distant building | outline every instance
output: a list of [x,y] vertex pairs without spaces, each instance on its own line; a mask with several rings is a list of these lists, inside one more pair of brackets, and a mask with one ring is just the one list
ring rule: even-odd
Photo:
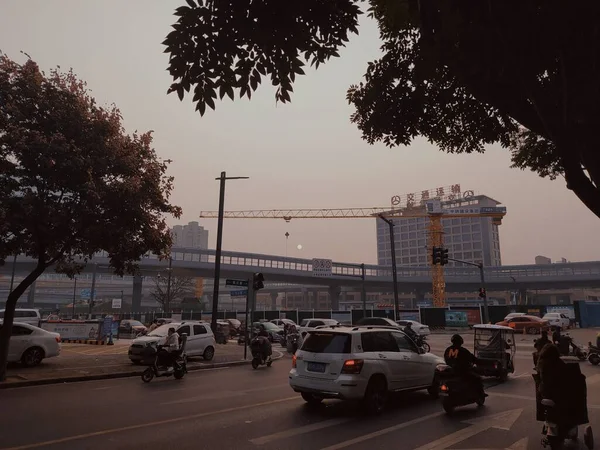
[[552,263],[550,258],[543,256],[539,255],[535,257],[535,264],[538,265],[545,265],[550,264]]
[[[501,256],[498,225],[490,218],[466,217],[463,218],[442,219],[444,245],[449,251],[449,257],[473,263],[482,263],[486,266],[501,266]],[[431,246],[428,239],[429,217],[421,218],[401,218],[393,219],[395,225],[394,230],[395,240],[396,260],[398,266],[428,266],[430,262],[430,252]],[[442,201],[442,209],[463,212],[478,212],[480,207],[497,207],[501,203],[484,195],[473,195],[472,192],[460,194],[460,188],[457,184],[458,188],[456,192],[457,198]],[[378,218],[376,222],[378,265],[388,266],[392,265],[389,226]],[[461,264],[450,262],[449,266]]]
[[208,249],[208,230],[204,229],[198,222],[193,221],[188,223],[187,225],[176,225],[172,228],[173,236],[173,243],[174,247]]

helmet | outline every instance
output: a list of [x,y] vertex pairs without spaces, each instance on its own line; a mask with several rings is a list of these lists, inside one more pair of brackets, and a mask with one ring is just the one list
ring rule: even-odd
[[458,334],[454,334],[451,339],[451,343],[456,346],[461,346],[464,342],[463,337]]
[[407,322],[406,326],[408,327],[412,327],[412,322],[408,321],[410,322]]

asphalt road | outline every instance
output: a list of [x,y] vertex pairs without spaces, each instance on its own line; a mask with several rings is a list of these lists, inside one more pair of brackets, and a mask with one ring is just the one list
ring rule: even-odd
[[[385,414],[376,418],[365,417],[357,405],[328,401],[318,407],[308,407],[288,386],[289,356],[275,362],[273,367],[256,370],[244,366],[189,373],[183,380],[159,379],[146,384],[135,378],[23,388],[0,391],[0,450],[44,448],[53,449],[209,449],[320,450],[381,448],[431,450],[442,449],[539,449],[540,424],[534,421],[534,387],[530,374],[532,367],[529,348],[523,344],[517,359],[517,373],[505,384],[489,383],[489,396],[483,408],[465,407],[450,418],[444,414],[440,404],[423,392],[401,395],[394,398]],[[600,368],[583,363],[581,367],[588,377],[588,401],[591,423],[600,423]],[[448,337],[431,339],[434,354],[443,346]]]

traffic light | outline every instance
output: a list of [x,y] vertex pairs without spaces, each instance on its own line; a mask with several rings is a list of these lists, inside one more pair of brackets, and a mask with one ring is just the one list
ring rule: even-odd
[[448,264],[448,249],[446,248],[441,248],[441,265],[445,265]]
[[255,291],[257,291],[264,288],[264,277],[262,273],[254,273],[253,278],[253,287]]
[[433,265],[436,265],[441,264],[442,260],[442,248],[434,246],[432,250],[432,257]]
[[486,298],[486,289],[484,288],[480,288],[479,291],[479,297],[482,298]]

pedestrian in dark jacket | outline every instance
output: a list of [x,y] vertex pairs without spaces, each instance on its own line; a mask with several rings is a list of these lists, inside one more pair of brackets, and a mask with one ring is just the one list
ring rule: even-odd
[[566,363],[560,357],[560,353],[558,347],[552,343],[544,346],[540,352],[537,365],[538,373],[540,377],[540,383],[539,390],[542,397],[548,399],[553,400],[559,408],[565,399],[562,394],[565,390],[565,386],[568,382],[568,377]]

